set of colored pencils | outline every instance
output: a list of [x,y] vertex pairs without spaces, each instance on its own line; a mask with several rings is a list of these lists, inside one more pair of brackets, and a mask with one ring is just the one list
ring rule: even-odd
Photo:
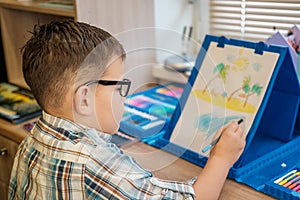
[[275,183],[282,186],[295,191],[298,192],[300,192],[300,171],[296,170],[293,170],[289,172],[282,176],[273,182]]

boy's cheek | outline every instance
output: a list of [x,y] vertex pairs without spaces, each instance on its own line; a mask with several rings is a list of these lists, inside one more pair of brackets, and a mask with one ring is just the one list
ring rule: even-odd
[[115,117],[117,122],[121,120],[124,110],[124,104],[125,98],[120,96],[119,92],[115,93],[114,94],[112,97],[112,105],[111,103],[112,113],[113,113]]
[[113,108],[112,106],[114,115],[114,120],[116,124],[119,124],[122,118],[124,110],[124,104],[123,102],[119,102],[115,104],[114,104]]

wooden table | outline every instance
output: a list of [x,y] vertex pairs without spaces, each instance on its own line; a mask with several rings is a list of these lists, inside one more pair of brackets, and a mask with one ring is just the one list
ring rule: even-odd
[[[202,168],[187,161],[177,157],[167,152],[161,150],[140,142],[134,144],[123,147],[123,151],[135,158],[137,162],[145,168],[153,172],[154,175],[159,178],[173,180],[186,181],[191,178],[201,173]],[[227,179],[224,186],[219,199],[228,200],[261,200],[259,199],[268,200],[275,199],[265,194],[260,192],[253,189],[246,185],[242,184],[230,179]]]

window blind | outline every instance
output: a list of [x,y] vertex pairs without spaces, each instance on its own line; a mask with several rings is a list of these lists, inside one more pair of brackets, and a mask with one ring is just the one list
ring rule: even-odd
[[300,27],[300,0],[288,0],[284,1],[280,0],[210,0],[210,33],[214,35],[223,35],[227,37],[257,41],[265,41],[270,36],[279,31],[285,34],[291,28],[296,24]]

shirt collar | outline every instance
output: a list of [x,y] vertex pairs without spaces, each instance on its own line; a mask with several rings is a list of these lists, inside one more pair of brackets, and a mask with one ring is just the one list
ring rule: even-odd
[[89,138],[95,141],[96,139],[96,141],[99,140],[95,138],[100,138],[103,140],[107,142],[110,142],[111,138],[111,135],[109,134],[98,131],[93,128],[90,128],[86,126],[79,124],[67,119],[55,116],[52,115],[43,111],[42,114],[43,121],[44,121],[49,124],[49,125],[57,128],[61,128],[72,132],[75,133],[82,133],[86,135]]

